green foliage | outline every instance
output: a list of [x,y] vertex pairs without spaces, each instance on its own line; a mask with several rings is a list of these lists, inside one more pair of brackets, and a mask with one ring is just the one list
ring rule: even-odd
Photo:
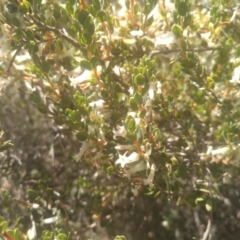
[[[49,239],[73,239],[90,237],[86,233],[99,224],[112,228],[116,212],[126,210],[129,223],[137,195],[143,203],[150,202],[163,212],[161,217],[155,215],[155,209],[139,209],[142,214],[138,219],[153,219],[154,226],[138,224],[147,228],[143,235],[137,232],[134,238],[174,239],[176,232],[181,232],[179,239],[210,237],[208,229],[203,231],[198,219],[211,220],[219,210],[225,196],[222,190],[227,184],[233,184],[239,173],[239,83],[240,73],[239,12],[235,9],[237,1],[211,1],[204,7],[201,2],[179,1],[131,1],[111,3],[97,0],[89,1],[22,1],[0,2],[1,35],[0,40],[0,60],[4,63],[0,71],[0,78],[9,78],[14,85],[18,86],[25,106],[31,105],[51,122],[45,125],[35,112],[22,119],[29,119],[28,127],[22,129],[30,134],[35,122],[42,127],[51,126],[42,132],[44,136],[40,147],[36,146],[35,152],[20,160],[10,147],[14,145],[9,141],[0,141],[0,158],[4,159],[1,171],[8,181],[19,179],[23,187],[19,214],[12,210],[16,204],[11,194],[4,190],[1,199],[5,210],[0,212],[8,220],[0,219],[0,233],[9,235],[11,239],[36,238]],[[196,222],[187,235],[176,227],[177,215],[181,216],[181,206],[184,210],[185,218]],[[87,219],[77,226],[76,213],[83,208]],[[5,100],[2,111],[13,113],[10,100]],[[11,159],[21,162],[17,171]],[[37,133],[27,143],[35,144]],[[109,235],[115,237],[119,231],[115,230]],[[122,206],[121,195],[126,201],[126,206]],[[11,122],[2,119],[6,127]],[[14,127],[9,127],[9,135],[14,131]],[[35,161],[40,154],[42,163]],[[48,149],[43,154],[37,149]],[[129,240],[134,234],[125,234]],[[114,239],[126,239],[123,235]],[[60,139],[56,148],[55,139]],[[22,107],[19,100],[18,110]],[[17,226],[8,230],[8,226]]]
[[6,141],[2,142],[4,141],[2,140],[4,132],[2,130],[0,133],[0,152],[6,151],[7,150],[13,146],[13,143],[12,145],[11,140]]

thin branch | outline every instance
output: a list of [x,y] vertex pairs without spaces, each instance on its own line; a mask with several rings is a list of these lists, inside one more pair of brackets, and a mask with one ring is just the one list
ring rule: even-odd
[[9,75],[12,66],[16,57],[20,51],[24,44],[20,44],[22,45],[19,45],[14,54],[12,58],[9,63],[9,65],[6,71]]
[[58,29],[56,28],[45,24],[34,17],[29,15],[28,17],[38,26],[39,26],[45,29],[46,30],[51,31],[55,33],[59,36],[72,44],[72,45],[81,50],[85,50],[84,49],[83,45],[82,45],[77,41],[69,36],[66,35]]
[[[179,49],[166,49],[164,50],[160,50],[152,51],[150,55],[151,56],[162,54],[163,54],[166,55],[164,54],[177,53],[182,51]],[[197,49],[189,49],[185,51],[187,52],[199,52],[214,51],[219,50],[222,48],[218,46],[219,47],[212,47]]]
[[207,240],[207,238],[208,238],[211,227],[211,221],[209,218],[208,223],[205,233],[204,231],[204,234],[202,240]]

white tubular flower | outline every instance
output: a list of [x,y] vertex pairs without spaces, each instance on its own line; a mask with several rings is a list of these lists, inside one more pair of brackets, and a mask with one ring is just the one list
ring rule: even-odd
[[116,129],[118,130],[113,129],[112,131],[114,135],[114,139],[115,138],[120,136],[123,137],[126,135],[126,130],[124,126],[117,126]]
[[135,197],[138,196],[138,190],[139,190],[137,186],[136,186],[131,189],[131,190],[133,194]]
[[144,32],[141,30],[132,30],[134,31],[130,31],[130,34],[134,37],[140,37],[144,35]]
[[[94,76],[93,71],[87,70],[83,70],[85,71],[82,71],[80,75],[76,77],[70,77],[71,85],[71,86],[76,87],[77,85],[89,80],[93,78]],[[98,65],[96,69],[98,74],[100,74],[102,70],[102,68],[103,67],[99,66]],[[79,72],[79,69],[78,68],[76,69],[71,73],[74,73],[74,71]]]
[[161,86],[161,82],[159,80],[157,83],[157,92],[155,93],[160,94],[162,93]]
[[117,150],[129,150],[133,148],[133,145],[119,145],[114,148]]
[[209,152],[214,156],[219,154],[223,154],[227,153],[230,149],[229,147],[221,147],[223,148],[213,149],[211,151],[207,151]]
[[156,169],[156,165],[154,164],[152,164],[151,167],[150,172],[148,178],[143,180],[143,181],[145,185],[149,185],[151,187],[153,185],[153,181]]
[[232,76],[232,80],[231,78],[230,82],[235,84],[238,83],[236,84],[240,83],[240,66],[237,66],[234,70]]
[[77,163],[79,160],[80,162],[83,155],[86,151],[89,145],[89,143],[87,142],[83,142],[82,148],[81,146],[79,153],[75,156]]
[[124,73],[125,72],[124,68],[118,67],[120,66],[115,65],[113,69],[113,71],[117,76],[121,76],[123,72]]
[[28,239],[30,239],[31,240],[36,239],[37,236],[36,227],[34,223],[32,226],[27,232]]
[[86,70],[83,72],[77,77],[71,78],[70,76],[71,86],[77,87],[76,86],[81,83],[90,79],[91,79],[92,73],[91,71],[87,70]]
[[102,110],[97,112],[98,115],[102,118],[106,120],[110,118],[112,114],[108,109],[104,109]]
[[131,153],[127,158],[126,156],[127,152],[126,151],[124,155],[119,154],[119,158],[116,162],[116,164],[120,164],[123,169],[127,163],[128,164],[135,162],[139,160],[139,154],[135,152]]
[[156,88],[156,85],[153,81],[151,84],[150,82],[150,85],[148,93],[149,97],[151,100],[154,99],[155,92]]
[[128,92],[131,94],[129,95],[133,95],[134,91],[133,87],[130,87],[128,90]]
[[126,175],[129,179],[131,175],[135,173],[146,169],[147,167],[146,163],[142,161],[141,162],[137,164],[133,167],[127,170],[125,170]]
[[101,100],[94,101],[90,103],[89,102],[89,106],[95,108],[96,110],[100,110],[100,109],[104,108],[105,102],[104,100],[100,99]]
[[155,43],[155,47],[158,48],[156,47],[167,45],[167,46],[171,44],[176,42],[176,39],[174,34],[172,33],[174,32],[169,32],[171,31],[164,33],[160,34],[157,38],[156,36]]
[[106,142],[105,136],[103,131],[102,130],[101,128],[99,132],[100,141],[102,141]]

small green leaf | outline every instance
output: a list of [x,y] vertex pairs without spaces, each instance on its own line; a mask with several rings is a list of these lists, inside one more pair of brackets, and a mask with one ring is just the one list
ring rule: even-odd
[[61,233],[57,235],[56,239],[59,240],[64,240],[68,239],[66,234]]
[[92,35],[86,32],[84,33],[83,34],[81,39],[80,39],[82,44],[87,45],[91,44],[92,42]]
[[22,236],[18,229],[15,229],[14,232],[14,240],[22,240]]
[[5,222],[5,220],[1,215],[0,218],[0,223]]
[[6,232],[4,231],[7,229],[8,225],[7,221],[4,221],[0,223],[0,233]]
[[108,175],[109,173],[109,175],[114,171],[114,167],[113,166],[109,166],[106,171]]
[[31,95],[31,99],[33,103],[38,104],[39,104],[43,101],[42,100],[38,92],[37,91],[33,91]]
[[136,75],[134,79],[134,83],[137,85],[144,85],[147,81],[147,80],[144,75],[140,74]]
[[40,105],[38,105],[37,108],[38,109],[40,113],[45,114],[49,113],[48,112],[48,107],[42,104]]
[[206,209],[208,212],[212,211],[212,206],[210,202],[207,202],[205,205]]
[[224,46],[224,50],[229,51],[233,48],[233,39],[229,38],[230,39],[227,39]]
[[138,105],[142,105],[143,104],[143,100],[141,95],[139,93],[135,93],[134,96],[134,98],[136,102]]
[[150,85],[148,84],[149,83],[145,84],[143,88],[142,88],[140,93],[142,97],[143,96],[146,95],[148,93]]
[[48,60],[44,61],[42,61],[41,65],[41,69],[44,73],[48,73],[50,71],[51,67],[51,62]]
[[134,118],[130,118],[127,122],[127,128],[128,130],[133,132],[134,130],[135,132],[136,127],[136,123]]
[[211,89],[213,89],[215,85],[215,84],[214,80],[210,77],[207,77],[206,82],[206,86],[208,90]]
[[80,61],[80,67],[87,70],[92,70],[92,66],[90,62],[84,59]]
[[83,142],[87,140],[88,136],[89,135],[85,132],[78,132],[77,134],[76,132],[76,137],[78,140]]
[[152,16],[148,18],[146,22],[146,26],[149,26],[147,27],[151,26],[154,20],[154,17]]
[[131,110],[136,111],[138,110],[138,105],[135,99],[133,98],[135,97],[131,97],[129,100],[129,103]]
[[9,139],[8,141],[4,142],[0,147],[0,152],[4,151],[12,147],[13,145]]
[[100,62],[98,57],[93,56],[90,61],[91,64],[93,68],[95,68],[99,65],[99,61]]
[[196,198],[195,200],[195,204],[199,205],[201,203],[205,201],[203,198]]
[[177,11],[180,16],[186,16],[186,15],[188,11],[188,7],[186,3],[187,2],[180,2],[178,6],[178,7]]
[[139,119],[140,118],[144,118],[147,112],[146,109],[141,109],[139,113],[138,114]]
[[29,201],[32,202],[37,198],[39,197],[39,195],[36,191],[32,189],[29,189],[27,190]]
[[178,38],[183,36],[183,31],[181,27],[179,25],[175,24],[174,24],[171,29],[171,30],[177,38]]
[[182,202],[182,197],[180,196],[177,201],[176,205],[179,206],[180,206],[180,205]]
[[92,36],[93,35],[95,30],[95,26],[93,21],[93,17],[90,15],[88,15],[85,20],[83,24],[84,31],[90,35]]
[[19,5],[19,11],[20,13],[25,14],[29,12],[30,4],[26,1],[22,1]]
[[72,4],[68,2],[66,4],[66,10],[68,14],[72,15],[74,13],[74,9]]
[[12,17],[11,21],[12,19],[12,24],[17,27],[20,27],[21,23],[19,19],[16,17]]
[[28,39],[29,40],[34,41],[35,40],[35,36],[34,32],[30,29],[28,29],[30,28],[26,29],[25,33]]
[[210,193],[210,191],[206,189],[200,188],[202,189],[198,189],[201,191],[206,193]]
[[85,20],[89,14],[86,10],[80,9],[82,10],[80,10],[76,12],[77,18],[81,25],[82,24],[83,25],[85,21]]
[[147,2],[144,6],[143,11],[144,15],[148,15],[153,9],[155,6],[157,2],[152,0],[152,1]]
[[[102,1],[99,0],[92,0],[92,4],[93,4],[94,9],[97,11],[101,9],[101,5],[100,5],[100,2],[102,2]],[[104,2],[104,1],[103,2]]]
[[128,240],[124,237],[126,236],[116,236],[114,240]]
[[102,90],[100,93],[101,98],[106,99],[108,99],[109,96],[109,92],[105,90]]
[[183,26],[184,30],[186,28],[191,24],[192,20],[192,16],[189,14],[188,14],[184,17]]
[[97,20],[98,18],[100,22],[104,22],[107,21],[108,15],[107,17],[107,13],[103,10],[99,10],[101,11],[98,11],[97,16]]
[[180,38],[178,41],[180,49],[184,52],[186,52],[187,48],[187,44],[184,38]]

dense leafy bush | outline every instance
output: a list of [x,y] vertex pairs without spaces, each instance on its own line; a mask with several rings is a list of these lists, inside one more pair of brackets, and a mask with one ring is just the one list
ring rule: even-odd
[[[39,1],[23,0],[19,1],[1,1],[0,6],[1,35],[0,42],[1,109],[0,114],[1,128],[5,132],[6,140],[11,139],[14,145],[11,149],[5,149],[12,143],[3,141],[0,150],[8,150],[1,156],[1,207],[0,232],[6,239],[107,239],[122,234],[131,239],[238,239],[240,214],[238,185],[239,181],[239,107],[240,51],[239,8],[236,1],[158,1],[105,1],[93,0]],[[10,227],[7,231],[7,221]]]

